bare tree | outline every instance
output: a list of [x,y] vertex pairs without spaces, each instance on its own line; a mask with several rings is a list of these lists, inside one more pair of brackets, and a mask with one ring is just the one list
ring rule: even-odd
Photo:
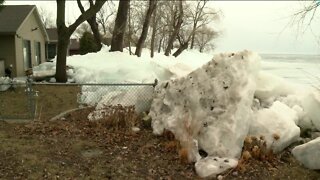
[[128,12],[130,4],[130,0],[120,0],[119,3],[117,14],[115,22],[115,26],[114,26],[112,39],[111,43],[111,47],[110,51],[118,51],[122,52],[123,50],[123,44],[124,36],[126,29],[127,24]]
[[97,22],[101,25],[104,35],[108,34],[107,33],[107,25],[110,19],[116,12],[115,5],[112,1],[108,1],[100,10],[97,14]]
[[140,38],[139,39],[136,47],[135,56],[136,54],[139,58],[141,56],[142,48],[147,37],[148,32],[151,19],[152,14],[154,11],[155,10],[157,1],[155,0],[149,0],[149,7],[147,11],[143,26]]
[[42,8],[41,6],[37,8],[41,19],[43,23],[46,28],[53,28],[55,26],[54,23],[53,14],[47,10],[43,7]]
[[154,55],[154,51],[156,39],[157,25],[158,21],[157,23],[157,3],[156,3],[153,15],[152,22],[152,33],[151,42],[150,51],[151,49],[150,53],[150,55],[153,59]]
[[126,35],[127,39],[126,40],[128,45],[134,44],[134,46],[137,46],[140,36],[139,38],[138,34],[141,34],[144,22],[145,16],[145,12],[147,11],[148,1],[132,1],[130,4],[130,8],[129,10],[130,14],[128,18],[128,22],[129,26],[127,33],[126,31]]
[[209,8],[206,5],[209,0],[197,0],[196,3],[196,7],[195,9],[190,11],[193,27],[192,26],[191,42],[190,49],[193,49],[196,32],[199,28],[208,24],[214,20],[218,19],[219,17],[219,11]]
[[172,33],[171,34],[168,41],[167,46],[165,50],[165,55],[168,56],[169,56],[172,48],[173,48],[173,44],[177,37],[179,33],[180,28],[183,22],[183,0],[180,0],[176,2],[178,2],[178,6],[175,6],[175,9],[173,19]]
[[79,25],[96,14],[100,9],[106,1],[107,0],[104,0],[96,1],[95,4],[88,9],[78,17],[74,23],[67,27],[66,25],[65,18],[65,4],[66,0],[56,0],[57,6],[57,22],[56,20],[57,27],[58,39],[57,58],[56,73],[55,77],[58,83],[59,82],[66,82],[67,80],[66,67],[66,62],[67,50],[69,43],[70,38],[72,34],[76,29]]
[[311,1],[305,3],[308,3],[303,5],[305,6],[300,10],[298,12],[294,13],[292,22],[302,26],[306,23],[304,22],[307,21],[307,25],[310,26],[312,22],[313,21],[316,14],[316,12],[319,6],[320,6],[320,2],[315,0]]
[[[88,19],[87,20],[87,21],[89,24],[93,33],[97,49],[95,50],[98,51],[100,50],[102,46],[101,41],[101,36],[99,31],[96,15],[95,13],[93,16]],[[79,8],[82,14],[83,12],[84,14],[85,10],[81,2],[81,0],[77,0],[77,3]],[[88,0],[90,5],[90,7],[94,6],[94,4],[93,0]]]
[[193,48],[198,29],[207,25],[215,20],[218,20],[220,12],[210,8],[206,8],[207,0],[203,1],[198,0],[196,3],[195,10],[191,7],[195,7],[190,4],[184,8],[187,12],[185,17],[184,18],[184,22],[179,32],[178,36],[178,40],[180,45],[176,52],[174,52],[173,56],[178,57],[185,49],[189,48],[188,47],[191,40],[191,45],[190,49],[192,49]]
[[215,38],[218,37],[219,33],[213,29],[207,26],[202,26],[197,32],[197,34],[195,40],[195,46],[198,46],[200,52],[209,51],[214,49],[215,47],[214,43],[211,41]]
[[320,5],[320,1],[316,0],[311,0],[313,1],[308,1],[304,2],[304,5],[300,10],[293,14],[291,24],[292,26],[296,25],[298,29],[298,33],[302,28],[302,33],[303,33],[308,29],[310,29],[314,36],[316,40],[320,47],[320,34],[315,34],[313,30],[312,29],[312,23],[314,20],[317,14],[316,13]]
[[83,22],[82,24],[78,26],[78,27],[73,34],[73,36],[74,36],[78,39],[80,39],[82,37],[83,33],[87,32],[91,32],[90,26],[87,22]]

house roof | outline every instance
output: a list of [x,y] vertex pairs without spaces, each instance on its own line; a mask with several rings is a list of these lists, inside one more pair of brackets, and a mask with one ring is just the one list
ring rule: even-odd
[[0,12],[0,33],[9,33],[7,34],[15,33],[26,18],[35,7],[35,5],[4,5],[2,9]]
[[50,41],[54,41],[54,42],[58,41],[58,39],[57,28],[47,28],[46,30],[48,34]]
[[0,13],[0,34],[16,34],[16,33],[26,19],[31,13],[35,11],[35,14],[38,21],[40,25],[40,29],[42,30],[44,34],[46,39],[48,39],[48,35],[41,20],[39,13],[35,5],[3,5],[1,10]]

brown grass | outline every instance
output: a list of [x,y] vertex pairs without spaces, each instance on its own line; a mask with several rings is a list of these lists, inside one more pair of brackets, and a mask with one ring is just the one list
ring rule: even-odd
[[139,118],[140,118],[138,114],[136,112],[134,106],[126,106],[119,105],[115,106],[105,106],[103,109],[103,118],[99,120],[91,121],[91,122],[97,126],[100,126],[117,130],[122,129],[130,129],[135,126],[138,126]]
[[[244,144],[242,153],[241,157],[238,162],[238,166],[235,169],[241,172],[245,172],[247,168],[245,167],[249,165],[251,160],[266,161],[270,163],[271,163],[277,160],[277,156],[273,152],[271,148],[269,150],[267,147],[266,141],[264,136],[257,137],[253,136],[247,136],[244,141]],[[274,140],[277,140],[281,137],[278,135],[273,135]]]

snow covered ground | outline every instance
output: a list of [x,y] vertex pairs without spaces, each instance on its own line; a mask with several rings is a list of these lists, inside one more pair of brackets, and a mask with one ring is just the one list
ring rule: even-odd
[[[188,137],[194,140],[190,145],[196,153],[199,146],[207,151],[211,157],[218,156],[232,160],[239,157],[245,135],[262,135],[266,138],[267,146],[278,152],[299,139],[300,131],[310,129],[320,131],[320,91],[313,88],[309,85],[317,85],[316,77],[312,83],[304,83],[303,79],[299,79],[300,84],[293,83],[295,78],[293,75],[299,73],[306,74],[302,68],[306,67],[298,62],[292,63],[286,62],[278,63],[264,60],[260,61],[259,55],[248,51],[239,52],[235,54],[229,53],[216,55],[212,61],[213,55],[200,53],[196,51],[186,51],[177,58],[156,54],[154,58],[150,58],[148,50],[144,50],[141,59],[126,52],[109,52],[109,47],[104,47],[99,53],[91,53],[83,56],[79,55],[68,57],[67,64],[75,68],[68,71],[69,79],[80,83],[152,83],[157,78],[160,82],[155,91],[162,95],[155,95],[156,99],[153,103],[154,108],[152,117],[158,119],[153,126],[156,133],[160,133],[161,129],[166,128],[172,130],[174,134],[181,138]],[[104,95],[98,102],[95,98],[94,103],[98,103],[96,114],[90,115],[91,119],[100,116],[98,112],[104,104],[112,104],[121,102],[121,98],[128,96],[137,96],[136,101],[125,105],[138,105],[140,94],[128,92],[123,89],[117,89]],[[199,167],[206,166],[209,172],[198,172],[204,176],[216,175],[221,169],[217,170],[217,161],[213,165],[211,160],[202,159],[195,153],[192,160],[198,162]],[[35,69],[35,75],[45,75],[54,72],[54,63],[46,63]],[[82,93],[82,98],[90,104],[90,94],[100,91],[98,87],[92,89],[85,87]],[[185,119],[189,119],[186,125],[196,124],[194,132],[202,132],[202,136],[190,136],[190,132],[185,130]],[[191,95],[186,102],[190,101],[192,105],[183,106],[184,100],[174,92],[174,88],[181,88],[181,92],[186,96]],[[287,75],[281,75],[286,70],[298,70],[290,73],[292,82],[274,75],[278,74],[286,79]],[[217,102],[213,102],[214,106],[209,106],[210,95],[203,95],[199,92],[208,93],[217,97]],[[192,89],[187,86],[190,81],[187,77],[189,73],[195,78],[191,81],[197,84]],[[183,110],[193,111],[198,108],[197,112],[191,113],[186,117],[181,115]],[[224,65],[217,68],[211,68],[211,64],[217,61]],[[208,130],[204,131],[199,130],[199,122],[204,123]],[[177,84],[165,90],[167,82]],[[198,114],[206,111],[205,107],[215,111],[214,112]],[[317,76],[318,70],[307,72]],[[216,136],[221,138],[212,143],[212,138]],[[277,141],[272,137],[276,135],[281,138]],[[215,113],[211,118],[202,114],[209,115]],[[226,131],[234,137],[226,136]],[[228,89],[225,93],[220,87]],[[150,92],[150,101],[154,98]],[[167,108],[161,108],[164,103]],[[215,126],[219,126],[218,132]],[[211,85],[215,89],[210,89]]]

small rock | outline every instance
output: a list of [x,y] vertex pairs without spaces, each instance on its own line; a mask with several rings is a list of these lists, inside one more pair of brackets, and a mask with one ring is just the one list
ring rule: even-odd
[[311,138],[304,138],[303,141],[304,144],[309,142],[310,140],[311,142]]
[[217,178],[218,180],[222,180],[223,178],[222,174],[221,176],[220,174]]
[[140,128],[136,127],[132,127],[132,131],[135,132],[139,132],[140,130]]
[[242,155],[243,159],[246,160],[250,159],[252,157],[249,151],[244,151]]
[[234,176],[238,176],[238,173],[239,172],[235,171],[231,174]]
[[320,132],[312,132],[311,135],[311,139],[315,139],[319,137],[320,137]]
[[153,175],[157,172],[153,169],[150,169],[148,170],[149,174]]
[[149,116],[145,113],[144,112],[144,117],[142,119],[142,123],[144,128],[151,128],[151,122],[152,120],[150,116]]

